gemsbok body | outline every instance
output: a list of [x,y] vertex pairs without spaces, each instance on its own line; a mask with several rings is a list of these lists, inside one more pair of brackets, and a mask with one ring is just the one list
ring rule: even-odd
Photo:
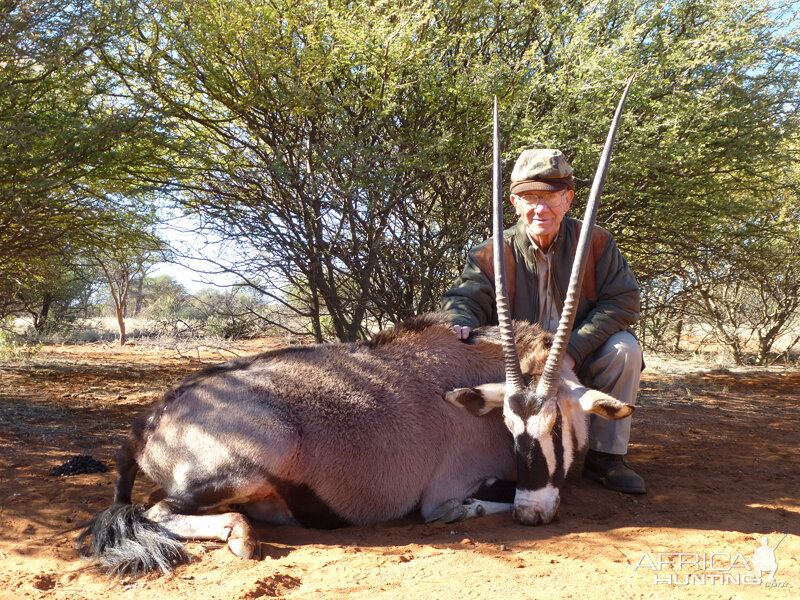
[[[495,105],[495,271],[499,326],[477,330],[462,343],[445,314],[422,315],[379,333],[367,342],[291,347],[233,361],[199,372],[173,389],[136,421],[118,456],[114,505],[97,515],[78,538],[79,551],[120,575],[168,569],[188,557],[180,539],[219,539],[241,558],[250,558],[257,552],[257,538],[247,516],[276,523],[334,527],[384,521],[419,510],[425,520],[451,521],[511,508],[510,504],[483,501],[510,481],[515,488],[513,518],[524,524],[548,523],[556,516],[560,490],[572,461],[587,447],[586,412],[616,419],[629,415],[634,409],[603,393],[585,388],[562,362],[580,284],[581,258],[577,256],[561,322],[555,337],[530,323],[511,323],[503,278],[502,215],[498,192],[499,162]],[[164,490],[167,496],[147,510],[131,504],[134,481],[139,469]],[[583,227],[581,248],[592,226]],[[616,129],[622,102],[611,130]]]
[[[476,387],[503,379],[503,357],[496,327],[477,330],[467,344],[458,339],[445,315],[429,314],[412,319],[378,334],[369,342],[291,347],[233,361],[198,372],[167,393],[134,423],[130,435],[118,454],[114,505],[99,515],[80,538],[82,554],[93,557],[118,574],[163,570],[186,557],[178,539],[218,539],[226,542],[234,553],[246,559],[254,555],[258,541],[245,515],[270,522],[324,528],[385,521],[419,510],[424,519],[451,521],[492,511],[497,505],[464,501],[495,480],[514,482],[517,473],[513,438],[499,411],[490,411],[491,385],[485,397]],[[517,341],[526,375],[535,378],[544,366],[552,337],[535,325],[523,323],[517,326]],[[164,490],[167,496],[148,510],[130,505],[135,477],[139,469]],[[566,458],[555,478],[562,480],[572,455],[580,450],[574,440],[586,439],[583,413],[572,419],[564,419],[566,449],[556,451]],[[576,385],[564,387],[566,403],[598,394]],[[217,512],[233,504],[237,512]]]

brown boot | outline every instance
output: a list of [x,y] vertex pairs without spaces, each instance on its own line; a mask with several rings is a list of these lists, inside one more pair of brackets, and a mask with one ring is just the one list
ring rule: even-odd
[[582,473],[583,477],[599,482],[607,488],[612,490],[630,494],[642,494],[646,492],[644,480],[625,463],[624,455],[618,455],[601,452],[590,449],[587,453]]

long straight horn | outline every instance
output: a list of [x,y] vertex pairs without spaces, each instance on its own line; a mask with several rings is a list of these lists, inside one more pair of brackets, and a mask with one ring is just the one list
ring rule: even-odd
[[567,293],[557,331],[542,375],[536,389],[536,395],[541,399],[553,398],[556,394],[562,371],[563,361],[575,318],[592,231],[595,220],[600,197],[610,162],[610,158],[622,112],[633,78],[631,77],[624,90],[613,119],[597,169],[586,208],[581,232],[572,269]]
[[524,384],[514,337],[513,325],[511,319],[506,280],[505,253],[503,235],[503,207],[501,165],[497,100],[496,95],[494,99],[493,118],[494,131],[493,138],[493,262],[495,277],[495,294],[499,325],[504,357],[506,380],[506,385],[511,386],[511,390],[518,391],[524,389]]

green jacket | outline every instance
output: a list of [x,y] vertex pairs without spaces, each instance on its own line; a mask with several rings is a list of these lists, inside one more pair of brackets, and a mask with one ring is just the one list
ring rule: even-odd
[[[640,293],[637,281],[608,230],[594,226],[576,317],[567,350],[579,366],[587,356],[602,345],[611,335],[622,330],[628,330],[638,320],[640,312]],[[495,300],[492,239],[471,249],[465,268],[450,290],[443,295],[441,306],[450,315],[453,323],[474,328],[486,325],[494,325],[498,323]],[[539,315],[538,280],[534,250],[526,233],[524,223],[520,220],[516,225],[504,231],[504,235],[509,295],[513,318],[536,321]],[[582,223],[574,219],[564,217],[555,243],[551,275],[556,289],[555,300],[560,313],[568,286],[570,273]]]

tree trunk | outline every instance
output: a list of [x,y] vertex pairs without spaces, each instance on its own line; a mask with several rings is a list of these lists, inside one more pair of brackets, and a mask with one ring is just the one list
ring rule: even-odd
[[126,341],[126,333],[124,315],[124,304],[120,307],[115,308],[119,331],[120,336],[119,341],[119,345],[121,346],[125,345]]
[[683,330],[683,325],[684,321],[682,318],[677,320],[674,342],[672,351],[676,353],[680,351],[680,343]]
[[49,311],[52,301],[52,294],[49,292],[45,292],[43,296],[41,308],[37,315],[34,315],[34,329],[38,332],[42,332],[43,329],[48,317]]
[[732,342],[728,344],[732,351],[734,364],[737,366],[742,366],[744,363],[744,354],[740,347],[738,343]]
[[767,364],[768,355],[772,344],[771,340],[767,337],[763,337],[759,335],[758,353],[756,360],[756,365],[763,366]]

